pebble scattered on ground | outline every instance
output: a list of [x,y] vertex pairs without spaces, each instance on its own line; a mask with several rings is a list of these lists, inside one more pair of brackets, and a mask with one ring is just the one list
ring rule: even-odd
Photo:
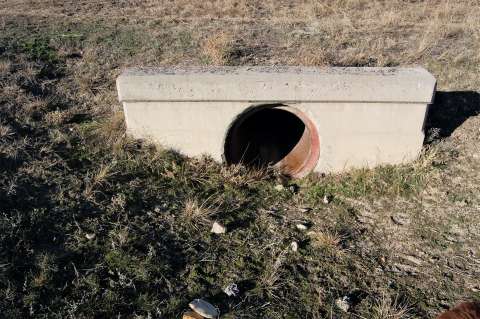
[[191,302],[190,302],[189,306],[193,311],[202,316],[206,318],[210,318],[213,319],[218,317],[220,313],[218,309],[208,302],[204,300],[200,299],[196,299]]
[[309,229],[308,228],[306,225],[302,224],[298,223],[300,224],[296,224],[296,228],[299,230],[303,230],[302,231]]
[[217,234],[222,234],[226,233],[226,227],[221,224],[217,222],[214,222],[212,226],[211,232]]

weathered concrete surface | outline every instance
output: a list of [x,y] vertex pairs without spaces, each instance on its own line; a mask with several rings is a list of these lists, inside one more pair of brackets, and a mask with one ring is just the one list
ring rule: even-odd
[[435,78],[423,68],[282,68],[252,67],[222,68],[195,68],[137,69],[125,71],[117,80],[119,99],[123,103],[128,131],[136,137],[152,139],[167,147],[173,148],[189,156],[208,154],[219,160],[223,159],[225,137],[229,128],[241,113],[253,105],[269,103],[279,103],[301,110],[316,126],[320,141],[320,154],[318,162],[314,170],[318,172],[335,172],[354,167],[370,167],[381,164],[396,164],[412,160],[420,153],[424,136],[422,129],[427,107],[432,101],[435,88]]
[[127,101],[270,101],[341,102],[429,102],[432,98],[432,87],[435,83],[433,76],[422,68],[321,68],[299,67],[208,67],[202,68],[189,68],[131,69],[124,72],[117,80],[120,101]]

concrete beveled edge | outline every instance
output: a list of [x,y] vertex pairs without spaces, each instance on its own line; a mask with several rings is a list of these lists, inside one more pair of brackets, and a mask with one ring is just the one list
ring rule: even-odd
[[419,103],[432,103],[436,84],[436,80],[428,71],[421,67],[409,68],[343,68],[283,67],[166,67],[162,68],[127,68],[117,79],[117,88],[120,102],[157,101],[173,102],[178,101],[239,101],[262,102],[272,101],[295,102],[348,102]]

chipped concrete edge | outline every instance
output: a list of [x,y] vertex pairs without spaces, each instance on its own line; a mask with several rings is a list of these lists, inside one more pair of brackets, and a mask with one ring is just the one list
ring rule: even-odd
[[431,73],[421,67],[401,68],[353,68],[275,67],[257,66],[259,67],[184,67],[138,68],[126,69],[117,79],[117,88],[120,102],[153,101],[239,101],[262,102],[274,101],[293,102],[329,102],[410,103],[432,103],[437,82]]

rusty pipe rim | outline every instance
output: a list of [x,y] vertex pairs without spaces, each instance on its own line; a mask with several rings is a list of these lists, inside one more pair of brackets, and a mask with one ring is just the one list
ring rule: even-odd
[[[233,164],[242,163],[250,166],[256,159],[261,158],[255,167],[271,165],[285,175],[295,178],[303,177],[314,169],[318,161],[320,153],[320,141],[316,126],[303,112],[296,108],[282,104],[255,105],[240,114],[232,123],[227,131],[224,146],[224,157],[227,164]],[[270,156],[265,157],[265,153],[261,149],[270,149]],[[253,124],[248,122],[258,122]]]
[[302,136],[290,153],[289,153],[275,165],[282,173],[295,178],[301,178],[306,176],[314,169],[318,162],[320,153],[320,141],[317,129],[314,123],[303,112],[296,108],[288,106],[280,106],[278,108],[294,114],[296,116],[304,123],[305,129]]

